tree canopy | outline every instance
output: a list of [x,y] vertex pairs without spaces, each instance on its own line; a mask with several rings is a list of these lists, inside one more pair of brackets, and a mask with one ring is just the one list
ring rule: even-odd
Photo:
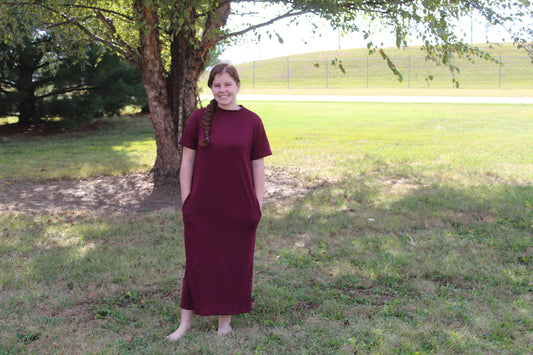
[[16,45],[9,46],[0,42],[0,116],[18,116],[18,125],[26,127],[42,123],[44,118],[60,118],[60,121],[55,121],[54,126],[79,126],[105,114],[120,114],[120,109],[129,104],[145,105],[145,93],[139,72],[124,62],[122,58],[115,53],[97,44],[90,44],[81,57],[64,53],[56,44],[56,40],[45,32],[40,32],[36,34],[24,36]]
[[[13,30],[13,12],[27,19],[38,18],[46,31],[60,31],[64,40],[63,46],[76,50],[76,42],[69,39],[82,37],[105,45],[139,68],[143,77],[157,145],[157,157],[152,171],[156,177],[174,177],[178,175],[180,154],[177,143],[189,116],[198,104],[197,80],[206,67],[210,53],[219,43],[236,39],[243,35],[271,25],[286,18],[295,21],[304,20],[304,15],[316,16],[327,20],[333,27],[347,32],[363,30],[361,25],[366,21],[373,21],[393,29],[397,46],[407,45],[409,38],[419,38],[428,60],[447,65],[454,70],[452,55],[489,58],[486,53],[464,42],[457,33],[459,21],[473,11],[478,12],[491,24],[505,27],[516,45],[532,53],[531,40],[533,33],[531,28],[532,6],[529,0],[411,0],[405,1],[357,0],[263,0],[258,1],[236,0],[73,0],[69,1],[59,0],[0,1],[0,31],[3,41],[17,42],[17,29]],[[365,33],[370,51],[380,50],[371,40],[371,33]],[[384,51],[379,51],[392,70],[400,75]],[[233,18],[241,27],[230,30],[226,23]]]

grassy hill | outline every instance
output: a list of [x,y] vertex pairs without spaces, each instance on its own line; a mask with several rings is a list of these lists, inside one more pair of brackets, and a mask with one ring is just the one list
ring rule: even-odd
[[[458,81],[460,89],[482,89],[529,90],[533,89],[533,64],[525,51],[516,49],[512,44],[495,44],[491,47],[487,44],[477,46],[492,55],[494,60],[488,61],[482,58],[475,58],[471,61],[465,58],[457,58],[453,61],[460,68],[460,72],[452,74],[447,66],[439,66],[430,60],[426,60],[425,53],[421,51],[419,46],[404,48],[386,48],[385,50],[403,76],[403,80],[399,81],[378,53],[369,55],[367,49],[351,49],[306,53],[241,64],[237,65],[240,74],[243,87],[246,91],[279,89],[313,90],[326,89],[343,91],[357,89],[453,89],[453,77]],[[340,61],[346,72],[342,73],[338,66],[331,64],[336,59]],[[205,85],[205,75],[200,82]]]

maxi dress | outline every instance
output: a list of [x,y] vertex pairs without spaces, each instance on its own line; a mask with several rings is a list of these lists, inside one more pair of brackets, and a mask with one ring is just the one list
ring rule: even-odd
[[251,294],[252,290],[253,262],[256,232],[261,216],[261,210],[253,187],[251,160],[263,158],[272,154],[262,121],[256,114],[242,106],[236,111],[229,111],[217,107],[212,124],[209,146],[203,147],[198,144],[203,138],[202,119],[205,109],[198,109],[191,115],[179,144],[196,151],[191,190],[182,207],[186,258],[185,272],[182,289],[181,308],[194,311],[197,315],[229,315],[249,312],[252,308]]

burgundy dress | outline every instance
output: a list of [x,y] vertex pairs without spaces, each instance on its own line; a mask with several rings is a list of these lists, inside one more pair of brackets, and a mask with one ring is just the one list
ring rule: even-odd
[[256,230],[261,217],[260,207],[254,191],[252,176],[251,161],[265,157],[272,154],[261,119],[254,113],[241,106],[239,111],[229,111],[218,108],[213,121],[209,147],[202,147],[198,144],[203,138],[202,119],[205,109],[198,109],[191,115],[179,144],[196,151],[191,193],[184,202],[182,207],[185,239],[186,265],[182,291],[181,308],[194,311],[197,315],[228,315],[248,312],[252,309],[251,302],[253,264]]

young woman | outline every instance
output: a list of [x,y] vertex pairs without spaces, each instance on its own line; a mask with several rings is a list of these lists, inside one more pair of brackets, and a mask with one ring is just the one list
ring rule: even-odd
[[214,97],[206,108],[196,110],[189,119],[180,142],[183,148],[180,178],[185,240],[186,263],[181,302],[181,318],[179,328],[167,337],[171,341],[176,341],[189,330],[194,314],[205,316],[218,315],[218,334],[226,334],[232,330],[230,325],[231,315],[251,311],[251,298],[255,236],[260,217],[264,191],[264,163],[263,158],[272,154],[261,119],[255,114],[236,102],[241,83],[237,71],[231,64],[219,63],[210,72],[208,83]]

